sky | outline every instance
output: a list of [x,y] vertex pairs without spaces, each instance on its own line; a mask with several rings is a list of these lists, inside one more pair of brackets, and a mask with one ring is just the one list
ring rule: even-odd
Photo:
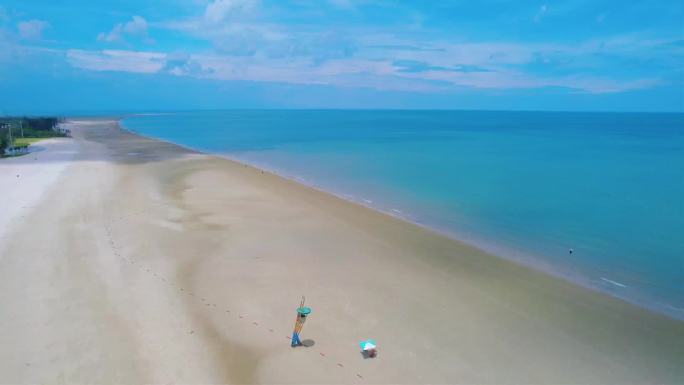
[[95,113],[247,108],[379,108],[604,111],[657,111],[684,112],[684,1],[568,0],[564,1],[490,0],[486,1],[300,0],[60,0],[0,0],[0,114]]

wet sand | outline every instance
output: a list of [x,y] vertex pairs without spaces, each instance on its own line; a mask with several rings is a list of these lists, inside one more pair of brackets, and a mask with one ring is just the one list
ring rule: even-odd
[[[232,161],[201,154],[120,130],[115,121],[72,121],[74,156],[52,162],[47,148],[44,159],[13,158],[27,176],[41,181],[40,172],[55,174],[54,181],[34,185],[3,179],[1,186],[17,197],[43,190],[20,215],[0,224],[0,382],[7,383],[425,383],[684,383],[684,323],[662,316],[493,256],[398,219]],[[288,341],[301,295],[313,309],[301,335],[310,347],[291,348]],[[357,342],[368,337],[378,340],[379,356],[363,360]],[[1,213],[9,215],[10,200]]]

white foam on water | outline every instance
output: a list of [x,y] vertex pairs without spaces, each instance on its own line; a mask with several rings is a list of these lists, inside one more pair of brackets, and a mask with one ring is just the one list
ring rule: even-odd
[[601,277],[601,280],[609,283],[619,287],[626,288],[627,286],[621,283],[608,279],[604,277]]
[[[680,307],[654,302],[647,297],[633,297],[634,293],[638,294],[639,285],[631,286],[603,277],[598,280],[583,273],[578,269],[572,269],[568,266],[558,267],[546,262],[541,255],[534,255],[528,250],[517,250],[507,247],[504,243],[497,244],[498,239],[489,239],[480,234],[466,231],[462,228],[457,229],[439,225],[432,221],[423,220],[415,215],[412,208],[407,207],[407,213],[380,202],[376,202],[347,193],[343,193],[322,183],[307,179],[281,168],[271,166],[265,162],[252,157],[226,151],[213,154],[269,172],[290,180],[296,181],[316,190],[328,193],[343,199],[360,204],[396,218],[403,219],[451,238],[468,243],[493,254],[510,259],[527,266],[547,273],[558,278],[564,279],[580,285],[653,310],[673,316],[678,319],[684,320],[684,312]],[[209,149],[195,148],[176,142],[181,147],[204,153],[212,153]],[[123,128],[135,133],[136,131],[122,126]],[[154,136],[138,134],[143,136],[154,138]],[[620,288],[610,290],[614,286]],[[161,139],[168,141],[174,142],[168,139]]]

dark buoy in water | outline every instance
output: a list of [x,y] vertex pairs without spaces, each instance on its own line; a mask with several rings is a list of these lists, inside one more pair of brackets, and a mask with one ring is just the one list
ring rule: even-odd
[[573,254],[574,251],[573,248],[569,248],[569,254]]

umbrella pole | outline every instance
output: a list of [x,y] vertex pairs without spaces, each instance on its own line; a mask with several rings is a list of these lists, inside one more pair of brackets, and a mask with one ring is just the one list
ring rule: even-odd
[[[291,346],[294,347],[302,345],[299,335],[303,327],[304,319],[298,311],[297,315],[293,333],[291,341]],[[301,300],[299,308],[304,308],[305,298],[303,295]]]
[[299,334],[301,331],[301,327],[300,316],[298,313],[296,320],[291,341],[291,347],[295,347],[302,344],[299,338]]

